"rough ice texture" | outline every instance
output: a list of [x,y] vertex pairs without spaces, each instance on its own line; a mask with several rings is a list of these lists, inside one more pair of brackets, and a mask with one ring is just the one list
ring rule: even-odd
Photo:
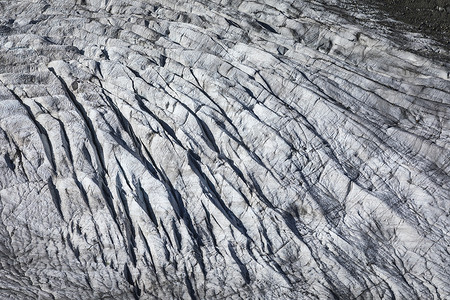
[[162,1],[82,0],[75,5],[69,1],[0,1],[0,299],[158,299],[185,298],[216,299],[450,299],[449,229],[450,159],[450,97],[449,64],[407,51],[375,30],[368,30],[345,10],[319,2],[266,0],[255,1]]

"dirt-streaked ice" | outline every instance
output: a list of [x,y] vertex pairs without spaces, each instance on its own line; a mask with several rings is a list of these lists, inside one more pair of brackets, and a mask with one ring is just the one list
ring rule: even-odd
[[[67,1],[6,1],[0,2],[0,298],[7,299],[446,299],[450,297],[449,231],[450,159],[450,65],[443,59],[432,59],[419,47],[428,43],[423,37],[414,49],[384,35],[382,29],[361,25],[361,12],[346,10],[332,1],[175,1],[82,0],[74,4]],[[402,38],[412,44],[414,35],[404,33]]]

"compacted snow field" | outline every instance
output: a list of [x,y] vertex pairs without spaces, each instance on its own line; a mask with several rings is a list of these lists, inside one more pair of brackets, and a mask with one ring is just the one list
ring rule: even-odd
[[[450,64],[395,42],[381,27],[363,25],[364,14],[346,9],[336,1],[208,0],[141,0],[26,1],[0,1],[0,299],[450,299],[449,227],[450,163]],[[427,39],[404,33],[403,40],[426,49]]]

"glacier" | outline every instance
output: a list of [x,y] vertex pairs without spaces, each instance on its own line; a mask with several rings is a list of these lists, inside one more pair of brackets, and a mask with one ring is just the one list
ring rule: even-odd
[[240,299],[450,299],[450,221],[450,63],[448,49],[419,34],[381,26],[366,10],[350,9],[352,1],[142,0],[0,1],[0,299]]

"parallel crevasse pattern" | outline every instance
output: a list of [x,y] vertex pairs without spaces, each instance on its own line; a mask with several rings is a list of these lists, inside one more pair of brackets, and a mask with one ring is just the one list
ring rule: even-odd
[[107,298],[124,299],[189,298],[216,299],[228,298],[293,299],[445,299],[450,297],[449,280],[449,117],[449,65],[402,50],[392,42],[345,19],[339,10],[317,2],[301,1],[119,1],[86,1],[68,5],[60,1],[2,1],[0,10],[0,297],[19,299]]

